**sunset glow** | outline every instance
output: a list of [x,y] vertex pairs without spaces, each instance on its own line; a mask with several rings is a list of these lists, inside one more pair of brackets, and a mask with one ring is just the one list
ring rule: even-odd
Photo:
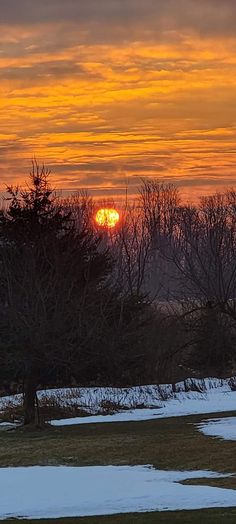
[[235,184],[236,176],[235,144],[236,136],[236,24],[236,2],[229,0],[155,0],[68,0],[34,0],[30,8],[28,0],[1,2],[0,38],[0,116],[1,120],[0,141],[0,191],[9,183],[21,183],[25,181],[32,157],[45,163],[52,172],[55,187],[69,191],[86,187],[96,195],[123,194],[128,181],[130,195],[136,191],[141,177],[155,177],[182,185],[185,196],[208,192]]
[[102,208],[97,211],[95,219],[97,224],[101,227],[106,228],[114,228],[118,223],[120,219],[120,217],[118,211],[112,208]]

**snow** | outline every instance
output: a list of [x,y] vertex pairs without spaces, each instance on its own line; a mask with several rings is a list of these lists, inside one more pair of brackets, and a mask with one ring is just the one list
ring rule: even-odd
[[155,407],[161,407],[164,401],[171,399],[176,399],[182,401],[186,399],[205,399],[208,393],[212,393],[216,390],[221,393],[232,393],[236,388],[236,376],[228,379],[207,378],[203,379],[194,379],[190,378],[175,384],[145,385],[126,388],[103,387],[53,389],[45,391],[40,391],[38,394],[39,399],[47,397],[56,401],[59,399],[62,406],[75,405],[89,410],[95,415],[104,402],[110,402],[121,408],[132,409],[141,406],[146,408]]
[[166,401],[159,401],[159,409],[155,408],[151,409],[136,409],[118,412],[111,415],[94,415],[83,417],[70,418],[59,420],[52,420],[50,423],[55,426],[97,423],[120,422],[142,421],[147,420],[192,415],[196,414],[215,413],[227,411],[234,411],[236,404],[236,392],[226,393],[215,389],[203,394],[195,393],[192,399],[190,394],[187,396],[180,393],[176,394],[176,398],[171,398]]
[[[67,388],[43,390],[38,392],[39,401],[47,402],[67,408],[73,406],[90,414],[84,417],[67,418],[63,420],[51,421],[52,425],[65,425],[110,422],[120,422],[137,421],[188,415],[234,411],[236,404],[236,377],[225,379],[210,378],[200,379],[190,378],[176,384],[148,385],[125,388],[98,387],[82,388]],[[0,398],[0,411],[4,411],[9,402],[16,406],[22,404],[22,394]],[[106,414],[106,407],[108,403],[114,410],[114,414]]]
[[[35,467],[0,468],[0,519],[15,517],[36,518],[48,518],[101,515],[131,512],[168,511],[220,507],[236,507],[236,490],[196,485],[181,485],[182,480],[198,478],[216,478],[228,476],[208,471],[158,471],[149,466],[97,466],[80,467],[50,466],[46,467],[34,466]],[[236,400],[236,379],[221,380],[209,378],[202,380],[189,379],[174,386],[170,384],[160,386],[152,385],[129,388],[68,388],[43,391],[38,392],[39,399],[48,399],[56,402],[65,407],[74,405],[87,410],[90,416],[50,421],[53,426],[63,425],[112,422],[138,421],[235,410]],[[197,426],[205,434],[236,440],[236,417],[207,420]],[[22,402],[22,395],[0,398],[0,408],[2,412],[9,401],[16,405]],[[106,415],[101,413],[105,402],[113,403],[117,413]],[[11,428],[13,424],[1,423],[0,428]]]
[[[162,401],[172,398],[182,399],[187,398],[204,398],[206,393],[217,390],[223,393],[229,393],[236,390],[236,377],[232,377],[227,379],[209,378],[200,379],[190,378],[175,384],[156,384],[136,386],[127,388],[107,387],[84,387],[62,388],[43,390],[38,391],[37,395],[39,400],[48,399],[58,402],[64,407],[74,405],[84,408],[89,408],[95,411],[105,402],[109,401],[126,408],[132,408],[137,407],[137,404],[147,407],[158,407]],[[22,394],[17,394],[0,397],[0,411],[9,402],[18,405],[22,402]]]
[[194,486],[178,484],[183,480],[198,478],[218,478],[224,476],[216,473],[205,471],[188,472],[168,471],[159,471],[147,466],[132,466],[66,467],[47,467],[38,466],[23,468],[0,468],[0,518],[22,517],[29,518],[49,518],[100,515],[131,512],[161,511],[236,506],[236,491],[232,490],[205,486]]
[[0,426],[2,427],[9,428],[13,428],[17,426],[17,424],[15,423],[5,422],[1,422]]
[[131,411],[130,410],[117,413],[110,415],[97,415],[82,417],[77,417],[65,419],[55,420],[50,421],[50,424],[54,426],[61,426],[83,424],[98,423],[119,422],[142,421],[154,419],[160,417],[159,413],[157,409],[136,409]]
[[236,417],[228,417],[224,418],[219,418],[215,419],[207,420],[198,425],[197,426],[199,430],[203,433],[208,436],[212,436],[220,438],[227,440],[236,440]]

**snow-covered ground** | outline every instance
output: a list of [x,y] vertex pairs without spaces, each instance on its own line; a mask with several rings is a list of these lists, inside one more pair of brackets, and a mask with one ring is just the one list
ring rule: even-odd
[[[174,384],[137,386],[129,388],[112,388],[108,387],[86,388],[71,388],[44,390],[38,392],[39,401],[44,401],[67,408],[74,406],[87,412],[90,416],[82,417],[68,418],[50,422],[54,425],[64,425],[107,422],[123,422],[145,420],[188,415],[234,411],[236,407],[236,377],[226,379],[209,378],[205,379],[190,379]],[[18,406],[22,401],[22,395],[0,398],[0,412],[10,402]],[[112,414],[105,414],[111,410]]]
[[49,518],[113,514],[117,513],[134,512],[184,510],[218,507],[227,507],[236,506],[236,491],[232,490],[198,485],[194,486],[178,484],[183,480],[198,478],[215,478],[223,476],[216,473],[205,471],[188,472],[168,471],[159,471],[147,466],[126,466],[118,467],[114,466],[86,467],[42,467],[38,466],[25,468],[0,468],[0,518],[22,517],[31,518]]
[[[158,471],[149,466],[130,466],[50,467],[34,466],[36,467],[0,468],[0,519],[15,517],[38,518],[49,518],[113,514],[129,512],[166,511],[236,506],[236,490],[204,486],[179,484],[184,480],[198,478],[214,478],[226,476],[217,473],[204,471],[189,472],[173,471]],[[160,386],[153,385],[130,388],[78,388],[41,391],[38,394],[39,400],[49,401],[65,407],[76,406],[87,411],[90,416],[50,421],[54,425],[62,425],[101,422],[119,422],[145,420],[187,415],[232,411],[236,408],[236,378],[225,380],[211,379],[199,380],[189,379],[174,386],[169,384]],[[213,434],[225,438],[236,436],[236,417],[228,418],[205,422],[199,425],[199,429],[209,435]],[[18,406],[22,401],[22,395],[0,398],[0,412],[9,402]],[[109,415],[100,414],[109,406],[114,409],[114,413]],[[4,423],[0,425],[7,430],[14,426]]]
[[207,420],[197,425],[198,429],[207,436],[211,436],[221,438],[227,440],[236,440],[236,417],[226,417],[224,418],[220,418]]
[[[174,384],[148,385],[125,388],[98,387],[82,388],[70,388],[41,391],[38,394],[39,399],[50,398],[56,401],[60,398],[60,403],[65,407],[72,404],[90,410],[91,414],[97,414],[98,410],[107,402],[114,403],[118,409],[129,409],[141,407],[146,408],[161,407],[165,405],[165,401],[172,399],[182,402],[185,400],[206,400],[209,393],[223,395],[236,392],[236,376],[228,379],[207,378],[205,379],[190,379]],[[0,400],[0,409],[1,407],[1,398]]]
[[83,417],[77,417],[58,420],[52,420],[50,423],[55,426],[68,425],[95,423],[122,422],[141,421],[154,419],[158,419],[191,415],[232,411],[236,409],[236,392],[227,393],[219,392],[217,390],[213,390],[203,395],[195,394],[193,399],[190,395],[182,397],[179,394],[177,399],[170,399],[164,402],[159,403],[159,408],[136,409],[118,412],[111,415],[94,415]]
[[[235,379],[222,380],[216,379],[206,379],[202,380],[188,379],[188,381],[177,383],[174,388],[170,384],[158,386],[152,385],[126,389],[98,388],[94,390],[88,389],[81,390],[80,397],[83,405],[87,402],[92,412],[98,410],[104,401],[114,402],[119,406],[127,409],[110,415],[92,415],[85,417],[77,417],[51,421],[52,426],[110,422],[123,422],[149,420],[153,419],[219,412],[234,411],[236,408],[236,397],[235,384]],[[134,407],[142,404],[143,409]],[[128,409],[130,407],[134,409]]]

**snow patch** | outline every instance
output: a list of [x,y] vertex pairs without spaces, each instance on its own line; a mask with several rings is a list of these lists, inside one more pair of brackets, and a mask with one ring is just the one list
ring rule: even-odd
[[[66,388],[43,390],[38,392],[39,401],[47,402],[66,408],[76,407],[90,414],[85,417],[67,418],[62,421],[51,421],[53,425],[85,424],[85,423],[138,421],[177,416],[234,411],[236,404],[236,376],[228,379],[207,378],[203,379],[194,379],[190,378],[176,384],[150,385],[138,386],[127,388],[95,387],[85,388]],[[22,404],[22,394],[0,398],[0,411],[4,412],[8,404],[18,406]]]
[[161,407],[163,402],[170,399],[175,399],[181,401],[191,399],[205,399],[208,393],[212,393],[216,390],[222,393],[230,393],[236,390],[236,377],[232,377],[228,379],[207,378],[203,379],[196,379],[190,378],[175,384],[145,385],[126,388],[102,387],[53,389],[45,391],[41,391],[37,394],[40,400],[46,396],[56,399],[60,398],[63,406],[72,405],[76,405],[82,408],[88,408],[95,414],[105,401],[113,403],[118,407],[129,409],[133,409],[141,406],[146,408]]
[[198,429],[204,434],[208,436],[211,436],[234,441],[236,440],[236,417],[227,417],[225,418],[220,418],[207,420],[197,425]]
[[159,401],[159,409],[138,409],[123,411],[109,415],[94,415],[83,417],[79,417],[49,421],[52,425],[56,426],[95,423],[121,422],[142,421],[156,419],[161,419],[171,417],[187,416],[197,414],[215,413],[227,411],[234,411],[236,403],[236,392],[227,393],[217,390],[213,390],[204,395],[198,394],[191,399],[191,395],[187,398],[180,393],[174,399],[172,398],[166,401]]
[[101,515],[134,512],[186,510],[216,507],[229,507],[236,506],[236,491],[229,489],[224,489],[205,486],[198,486],[182,485],[178,483],[187,479],[202,478],[217,478],[226,476],[217,473],[205,471],[188,472],[168,471],[159,471],[147,466],[126,466],[118,467],[114,466],[86,467],[42,467],[38,466],[23,468],[0,468],[0,519],[15,517],[22,518],[50,518]]
[[[145,385],[126,388],[106,387],[90,387],[62,388],[43,390],[38,391],[37,395],[39,400],[48,399],[59,401],[62,407],[74,405],[84,408],[90,408],[90,410],[96,412],[103,402],[114,402],[116,405],[131,409],[142,405],[147,408],[152,407],[158,407],[161,402],[171,398],[179,400],[199,398],[204,398],[207,393],[217,390],[223,393],[229,393],[236,390],[236,377],[232,377],[227,379],[207,378],[201,379],[189,378],[175,384]],[[21,394],[0,397],[0,410],[2,410],[7,403],[11,402],[16,406],[22,403],[23,397]]]

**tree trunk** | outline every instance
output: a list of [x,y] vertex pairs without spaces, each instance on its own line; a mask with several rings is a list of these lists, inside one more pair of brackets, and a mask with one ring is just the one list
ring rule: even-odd
[[23,405],[24,415],[24,425],[32,425],[36,423],[36,387],[35,382],[31,379],[27,379],[25,384],[24,395],[24,401]]

